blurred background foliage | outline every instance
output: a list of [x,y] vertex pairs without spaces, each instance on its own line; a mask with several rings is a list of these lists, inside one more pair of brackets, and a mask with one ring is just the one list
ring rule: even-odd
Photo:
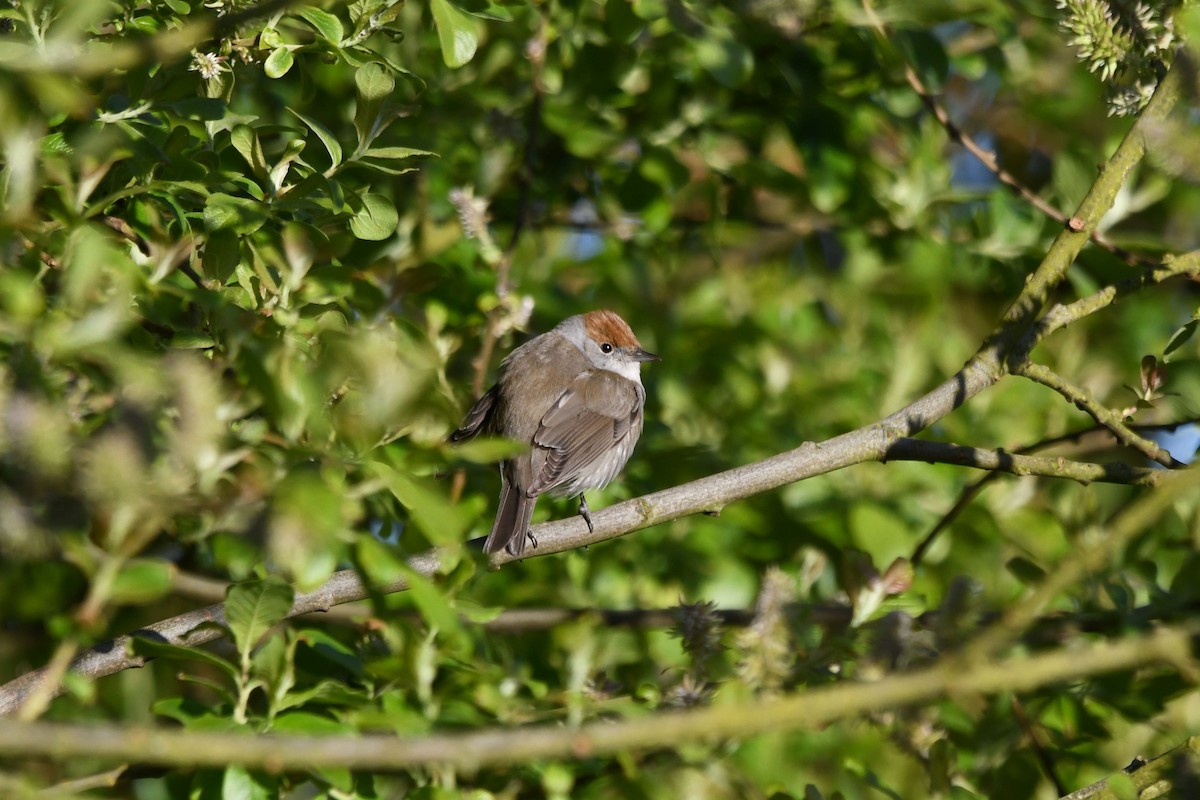
[[[945,530],[895,596],[855,610],[866,625],[818,624],[802,609],[863,602],[861,588],[915,548],[977,474],[933,464],[863,465],[591,548],[488,572],[463,542],[488,530],[498,484],[487,448],[454,452],[442,442],[507,350],[575,312],[616,308],[663,362],[646,370],[648,428],[622,481],[592,500],[593,509],[873,423],[954,373],[987,335],[1059,229],[955,145],[902,78],[909,63],[962,129],[996,152],[1004,169],[1068,214],[1128,127],[1139,97],[1107,87],[1162,57],[1136,45],[1079,50],[1083,16],[1101,5],[989,1],[879,4],[888,35],[879,36],[863,6],[839,0],[449,2],[252,3],[235,0],[13,0],[0,11],[0,679],[198,605],[197,578],[245,582],[230,597],[281,618],[292,596],[353,565],[375,585],[405,574],[404,557],[443,546],[445,575],[330,620],[312,616],[280,629],[230,615],[230,639],[204,651],[163,648],[151,668],[69,686],[46,715],[292,732],[421,731],[534,722],[570,723],[811,686],[917,663],[1017,597],[1138,491],[1006,476],[988,488]],[[509,797],[1055,796],[1195,733],[1196,699],[1179,675],[1149,670],[1016,697],[967,698],[826,728],[607,759],[522,765],[459,776],[435,769],[385,777],[317,769],[298,775],[191,769],[124,780],[105,795],[137,797],[451,797],[470,788]],[[1094,621],[1062,636],[1111,635],[1196,608],[1197,504],[1182,501],[1103,573],[1059,598],[1052,611]],[[1036,355],[1116,409],[1135,406],[1140,364],[1196,313],[1195,284],[1158,287],[1057,334]],[[1118,245],[1152,256],[1197,248],[1200,196],[1193,130],[1163,129],[1103,225]],[[1043,387],[1010,377],[935,426],[932,437],[982,447],[1019,447],[1088,427],[1088,418]],[[548,629],[503,632],[483,626],[509,608],[659,609],[683,604],[676,630],[612,627],[589,615]],[[1200,385],[1194,340],[1172,353],[1168,396],[1135,413],[1141,423],[1192,419]],[[1085,250],[1056,299],[1085,295],[1138,269],[1096,246]],[[892,642],[878,623],[950,607],[956,625]],[[84,760],[60,766],[7,764],[28,786],[52,784],[102,768]],[[1157,40],[1197,29],[1195,7],[1151,4]],[[758,611],[747,629],[721,628],[704,605]],[[1051,754],[1060,787],[1038,763],[1033,740]],[[570,515],[574,507],[545,502],[537,518]]]

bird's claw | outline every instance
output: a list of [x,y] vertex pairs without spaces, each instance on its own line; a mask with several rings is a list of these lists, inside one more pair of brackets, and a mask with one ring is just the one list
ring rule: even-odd
[[588,505],[582,493],[580,496],[579,515],[582,516],[587,526],[590,533],[594,532],[594,528],[592,519]]

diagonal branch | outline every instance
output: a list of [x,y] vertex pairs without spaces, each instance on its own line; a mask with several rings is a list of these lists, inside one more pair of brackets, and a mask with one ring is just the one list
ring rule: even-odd
[[1055,305],[1043,316],[1037,328],[1021,348],[1027,354],[1043,339],[1058,330],[1133,294],[1173,278],[1186,276],[1194,279],[1200,276],[1200,251],[1191,251],[1185,254],[1165,256],[1160,266],[1109,286],[1093,294],[1066,305]]
[[1101,405],[1089,391],[1066,380],[1044,365],[1028,362],[1012,367],[1012,372],[1054,390],[1111,432],[1121,444],[1137,450],[1150,459],[1168,468],[1177,468],[1185,466],[1154,442],[1135,433],[1124,421],[1121,415]]
[[[541,557],[606,541],[665,521],[720,508],[732,502],[803,479],[862,462],[882,460],[893,441],[914,434],[992,384],[1000,375],[995,356],[989,361],[977,359],[926,396],[880,422],[818,444],[810,443],[767,459],[593,512],[593,531],[578,517],[545,523],[532,528],[539,545],[528,557]],[[222,636],[219,627],[202,623],[224,623],[223,605],[217,604],[156,623],[93,648],[72,665],[77,674],[93,679],[146,664],[145,657],[129,653],[132,636],[143,636],[183,646],[198,646]],[[354,570],[342,570],[316,591],[297,595],[288,617],[324,610],[341,603],[366,599],[372,595]],[[0,715],[10,714],[44,680],[44,670],[35,670],[0,686]],[[426,577],[440,571],[441,551],[435,549],[409,559],[408,567]],[[408,590],[408,582],[404,578],[386,586],[375,587],[375,592],[392,593]],[[491,557],[494,567],[515,559],[503,551]],[[482,537],[471,543],[481,548]]]

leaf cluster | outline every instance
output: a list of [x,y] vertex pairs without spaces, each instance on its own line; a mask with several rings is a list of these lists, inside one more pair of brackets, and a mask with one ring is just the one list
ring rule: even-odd
[[[1061,231],[964,151],[902,77],[909,65],[967,132],[990,142],[1005,170],[1059,209],[1075,209],[1123,132],[1068,49],[1057,19],[1008,3],[683,2],[303,2],[43,0],[0,8],[0,679],[45,667],[51,678],[17,713],[27,719],[145,721],[237,736],[311,734],[351,748],[356,735],[472,732],[502,726],[517,747],[527,726],[634,720],[894,676],[953,657],[1098,539],[1140,490],[1027,477],[998,479],[940,528],[972,478],[947,464],[861,465],[594,547],[488,571],[466,540],[487,532],[497,484],[491,464],[514,452],[512,442],[482,442],[451,450],[442,441],[500,356],[524,336],[589,308],[614,307],[665,362],[647,368],[647,429],[624,478],[592,507],[675,485],[870,424],[941,382],[975,352]],[[1191,673],[1155,667],[1017,693],[959,697],[823,727],[632,749],[620,754],[457,770],[435,760],[389,775],[318,763],[298,772],[239,765],[120,776],[109,796],[376,798],[402,796],[700,797],[1047,796],[1114,771],[1113,752],[1166,750],[1190,732]],[[1149,282],[1119,305],[1077,318],[1034,352],[1120,419],[1162,424],[1196,417],[1195,284]],[[1105,641],[1186,619],[1198,605],[1197,498],[1184,496],[1085,580],[1057,592],[1011,645],[1035,654]],[[1186,128],[1155,128],[1157,161],[1131,171],[1102,227],[1115,242],[1152,258],[1193,247],[1200,194],[1170,155],[1187,152]],[[1011,376],[936,424],[931,437],[987,448],[1027,448],[1083,428],[1088,417],[1045,386]],[[218,601],[204,630],[222,635],[205,648],[135,633],[128,654],[149,668],[92,681],[67,665],[101,641]],[[1120,77],[1118,62],[1162,57],[1131,24],[1072,2],[1067,24],[1102,78]],[[1130,279],[1130,265],[1096,247],[1086,250],[1046,300],[1065,305]],[[352,607],[290,620],[295,598],[353,568],[367,598]],[[71,784],[112,765],[83,758],[36,769],[4,760],[16,791]],[[1088,461],[1141,461],[1095,436],[1061,452]],[[1145,33],[1171,31],[1173,8],[1135,11]],[[546,500],[536,521],[573,513]],[[411,562],[436,547],[432,576]]]

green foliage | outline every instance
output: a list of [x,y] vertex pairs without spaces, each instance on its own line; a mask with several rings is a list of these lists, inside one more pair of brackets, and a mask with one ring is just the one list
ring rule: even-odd
[[[472,398],[476,356],[494,340],[493,364],[522,337],[590,307],[617,308],[664,363],[647,368],[647,430],[621,482],[591,500],[594,509],[871,424],[951,375],[987,336],[1061,227],[978,171],[903,81],[907,63],[968,132],[992,142],[1006,171],[1070,214],[1125,129],[1109,122],[1091,76],[1075,67],[1056,21],[1009,2],[886,3],[876,9],[892,35],[878,37],[861,6],[839,2],[395,2],[256,4],[237,1],[22,0],[0,11],[0,679],[220,598],[193,598],[181,576],[229,583],[218,643],[196,648],[137,634],[129,654],[153,659],[142,682],[71,677],[48,717],[163,723],[234,734],[399,735],[632,718],[891,675],[959,652],[988,619],[1031,591],[1135,497],[1133,489],[1002,477],[972,501],[915,566],[908,559],[974,476],[943,464],[861,465],[590,548],[487,571],[464,541],[486,533],[496,501],[494,467],[518,445],[486,440],[451,449],[442,442]],[[1006,697],[966,696],[823,728],[458,773],[434,764],[386,776],[317,765],[299,772],[185,768],[137,782],[156,797],[667,797],[1047,797],[1054,791],[1028,743],[1044,741],[1072,788],[1115,771],[1114,753],[1161,752],[1186,737],[1196,698],[1175,671],[1143,670]],[[1187,418],[1200,388],[1193,289],[1156,287],[1058,333],[1036,355],[1139,422]],[[1021,646],[1094,641],[1195,612],[1197,499],[1185,498],[1090,579],[1057,595]],[[1160,159],[1132,173],[1104,227],[1117,244],[1151,254],[1193,248],[1200,193],[1178,160],[1194,131],[1164,125],[1153,133]],[[1109,5],[1067,2],[1063,24],[1092,71],[1135,90],[1124,110],[1140,109],[1173,36],[1172,7],[1134,10],[1140,31]],[[1020,447],[1085,427],[1086,417],[1047,389],[1011,377],[936,424],[932,437],[983,447]],[[340,617],[285,620],[295,598],[354,567],[371,597]],[[1052,300],[1065,303],[1129,276],[1131,268],[1106,250],[1088,248]],[[544,628],[505,628],[508,609],[579,610]],[[86,759],[26,771],[36,785],[72,780],[99,768]],[[673,609],[674,628],[618,624],[602,611]],[[425,577],[406,560],[437,546],[439,570]],[[536,521],[572,514],[574,508],[543,501]]]

